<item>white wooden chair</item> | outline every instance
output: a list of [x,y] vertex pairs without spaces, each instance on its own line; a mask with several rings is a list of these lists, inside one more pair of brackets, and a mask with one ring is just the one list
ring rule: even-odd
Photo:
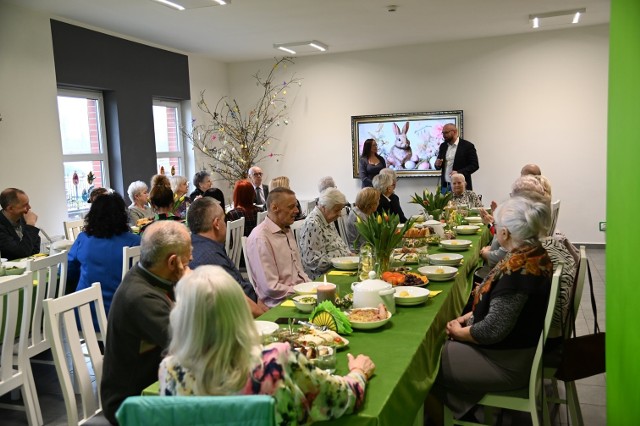
[[[555,374],[558,369],[554,366],[544,366],[543,375],[544,379],[549,379],[552,383],[552,395],[549,399],[550,402],[567,405],[572,425],[584,425],[579,399],[575,382],[564,382],[566,396],[564,399],[559,396],[557,381]],[[585,282],[586,272],[588,259],[585,246],[580,246],[580,260],[573,291],[573,305],[571,308],[573,311],[573,319],[577,318]],[[570,338],[573,324],[566,324],[563,332],[565,340]]]
[[339,235],[349,248],[349,244],[346,231],[346,223],[348,215],[347,210],[346,208],[342,208],[341,214],[336,220]]
[[242,236],[241,240],[242,250],[244,258],[246,269],[246,273],[248,277],[249,281],[255,290],[256,288],[248,258],[246,248],[247,241],[248,237]]
[[132,247],[125,246],[123,249],[122,277],[123,279],[127,272],[139,261],[140,257],[140,246],[136,246]]
[[306,214],[307,215],[311,213],[313,211],[317,204],[317,199],[313,199],[315,200],[311,200],[307,201]]
[[[58,377],[63,393],[68,421],[68,425],[77,425],[96,417],[101,417],[105,424],[109,424],[102,416],[100,392],[103,359],[92,317],[91,304],[95,308],[100,334],[106,336],[107,324],[100,284],[95,282],[91,287],[56,299],[48,299],[44,301],[47,330],[47,335],[51,342],[53,356]],[[79,416],[73,384],[72,371],[77,382],[82,404],[82,412]],[[82,345],[86,345],[89,360],[95,376],[95,385],[92,381],[91,375]],[[76,312],[80,321],[83,337],[79,335]],[[66,355],[67,351],[71,352],[68,360]],[[98,423],[96,418],[91,424]]]
[[32,260],[27,262],[27,271],[32,273],[33,280],[37,281],[36,293],[33,308],[31,323],[31,333],[28,340],[27,357],[31,358],[47,350],[51,347],[44,330],[43,303],[45,299],[60,297],[64,295],[67,275],[67,264],[68,254],[65,250],[57,254]]
[[[0,331],[2,335],[0,350],[0,395],[4,395],[15,389],[20,389],[21,391],[28,422],[30,426],[42,425],[43,421],[29,359],[26,355],[31,313],[31,304],[33,287],[32,274],[27,272],[19,276],[12,276],[0,277]],[[0,404],[1,408],[23,408],[12,404]],[[15,343],[16,331],[18,331],[17,345]]]
[[227,226],[225,244],[225,249],[227,254],[238,270],[240,266],[240,260],[242,252],[241,238],[244,234],[245,218],[241,217],[241,218],[233,221],[227,222]]
[[266,218],[268,213],[267,211],[262,211],[264,212],[258,212],[257,215],[257,225],[258,225]]
[[549,236],[553,236],[554,235],[558,219],[560,206],[560,200],[557,200],[551,204],[551,215],[552,219],[551,224],[549,231]]
[[[541,425],[538,407],[539,396],[543,393],[542,362],[543,348],[550,328],[557,299],[560,278],[563,266],[559,264],[553,275],[548,305],[546,311],[543,330],[539,339],[531,368],[529,383],[527,387],[513,391],[487,393],[477,404],[485,406],[485,415],[484,424],[493,424],[488,408],[493,407],[526,412],[530,413],[533,426]],[[449,408],[445,404],[444,411],[444,426],[469,424],[454,418]],[[543,400],[542,409],[542,417],[544,426],[549,424],[549,415],[547,406]]]
[[83,230],[85,223],[84,219],[77,219],[79,220],[67,221],[63,221],[64,230],[65,234],[65,238],[70,241],[74,241],[77,237]]
[[294,222],[290,227],[293,233],[296,240],[296,244],[298,245],[298,249],[300,247],[300,243],[299,241],[302,228],[305,221],[305,219],[301,219]]

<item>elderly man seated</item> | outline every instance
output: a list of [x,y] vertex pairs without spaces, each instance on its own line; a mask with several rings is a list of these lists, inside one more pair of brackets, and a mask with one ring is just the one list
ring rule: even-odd
[[150,224],[142,237],[140,262],[127,273],[115,293],[108,318],[107,338],[105,347],[101,391],[102,406],[105,417],[113,424],[117,424],[115,414],[124,399],[129,396],[140,395],[143,389],[157,381],[158,366],[170,342],[169,329],[169,316],[175,300],[174,288],[179,279],[188,271],[191,258],[191,240],[189,232],[183,224],[173,221],[160,221]]
[[29,198],[24,191],[14,188],[7,188],[0,193],[0,205],[2,209],[0,213],[0,254],[5,258],[12,260],[29,256],[40,252],[40,244],[39,229],[35,226],[38,216],[32,211],[29,202]]
[[339,218],[346,203],[346,197],[337,188],[329,188],[320,194],[317,206],[307,217],[301,230],[300,243],[303,265],[306,272],[313,280],[330,269],[332,265],[331,259],[335,257],[347,256],[351,254],[343,239],[339,235],[332,223]]
[[257,302],[256,292],[250,282],[244,279],[225,251],[226,225],[224,210],[214,198],[204,197],[195,201],[190,207],[188,214],[188,225],[192,233],[193,259],[190,263],[190,268],[194,269],[202,265],[219,265],[242,287],[247,302],[254,317],[258,317],[269,309],[263,304]]
[[247,241],[247,257],[259,299],[269,307],[276,306],[289,295],[294,293],[293,286],[297,284],[311,281],[304,271],[296,240],[290,227],[299,211],[296,205],[296,196],[294,191],[281,187],[271,190],[267,198],[268,214],[264,221],[253,230]]

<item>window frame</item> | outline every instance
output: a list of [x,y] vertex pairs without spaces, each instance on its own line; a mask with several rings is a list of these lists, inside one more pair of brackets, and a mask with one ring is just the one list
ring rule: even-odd
[[[58,87],[56,99],[56,105],[57,107],[58,97],[68,97],[85,99],[89,99],[97,101],[97,110],[98,136],[100,147],[100,153],[78,154],[64,154],[64,142],[62,139],[62,131],[60,128],[60,119],[58,110],[58,125],[61,136],[62,164],[64,168],[64,163],[98,161],[102,162],[103,167],[102,172],[102,187],[111,188],[110,179],[109,158],[108,143],[106,133],[104,110],[104,101],[102,92],[85,89],[78,89]],[[88,211],[88,208],[69,209],[67,204],[67,215],[72,216]]]
[[[155,130],[155,119],[154,122],[154,142],[156,153],[156,165],[159,159],[168,158],[178,158],[180,174],[187,177],[187,162],[185,141],[182,132],[183,113],[181,102],[177,101],[157,98],[153,98],[152,103],[152,107],[159,106],[167,108],[176,108],[176,143],[178,147],[178,151],[158,151]],[[170,175],[170,170],[165,170],[165,175]],[[159,169],[155,171],[159,174]]]

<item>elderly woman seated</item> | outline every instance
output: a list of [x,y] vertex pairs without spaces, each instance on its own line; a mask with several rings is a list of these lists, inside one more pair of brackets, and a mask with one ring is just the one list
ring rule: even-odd
[[272,395],[275,400],[275,421],[276,425],[307,424],[317,421],[334,419],[352,413],[363,405],[367,380],[374,373],[375,365],[368,356],[347,354],[349,373],[344,376],[330,374],[316,367],[298,351],[294,351],[288,343],[272,343],[263,347],[241,288],[221,267],[205,265],[197,268],[179,281],[176,287],[176,304],[170,315],[171,340],[167,357],[161,362],[159,370],[160,396],[184,395]]
[[307,217],[300,232],[299,244],[304,270],[310,278],[314,279],[329,270],[332,266],[331,258],[349,256],[351,252],[332,224],[341,214],[346,202],[345,196],[337,188],[330,188],[321,193],[317,205]]
[[499,206],[495,213],[497,238],[509,253],[491,272],[475,292],[472,311],[447,323],[446,330],[448,338],[442,350],[442,359],[439,372],[427,403],[428,412],[437,425],[440,415],[441,403],[446,404],[458,419],[477,403],[487,392],[515,390],[525,386],[529,380],[530,371],[537,344],[543,327],[553,270],[552,262],[537,237],[550,227],[550,208],[545,204],[532,201],[522,197],[513,197]]
[[378,214],[384,212],[396,214],[399,216],[401,224],[407,220],[400,206],[399,199],[394,193],[396,183],[395,174],[383,172],[388,169],[383,169],[378,175],[373,178],[373,187],[380,192],[379,203],[377,210]]
[[453,196],[451,201],[455,204],[460,205],[465,205],[471,208],[476,207],[482,207],[482,203],[479,197],[472,191],[466,189],[466,180],[463,174],[457,173],[452,175],[452,190]]
[[188,189],[188,181],[186,177],[177,175],[179,176],[172,176],[169,178],[174,196],[174,202],[172,212],[175,216],[182,218],[186,218],[186,212],[191,202],[190,198],[187,193]]
[[360,247],[367,241],[361,237],[356,225],[358,218],[363,221],[367,219],[369,215],[377,210],[380,199],[380,192],[374,188],[368,187],[360,190],[356,198],[355,204],[348,216],[346,224],[346,231],[349,247],[356,252],[359,252]]
[[145,182],[141,181],[135,181],[130,184],[127,191],[129,198],[132,202],[128,209],[129,211],[129,223],[132,227],[137,225],[138,220],[143,219],[148,219],[153,218],[154,212],[149,203],[149,195],[148,188]]

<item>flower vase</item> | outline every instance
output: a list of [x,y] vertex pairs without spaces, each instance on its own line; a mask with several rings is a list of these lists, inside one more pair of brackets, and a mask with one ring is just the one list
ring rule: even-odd
[[376,273],[378,278],[380,278],[383,272],[389,271],[390,267],[390,258],[393,248],[389,250],[376,250]]

